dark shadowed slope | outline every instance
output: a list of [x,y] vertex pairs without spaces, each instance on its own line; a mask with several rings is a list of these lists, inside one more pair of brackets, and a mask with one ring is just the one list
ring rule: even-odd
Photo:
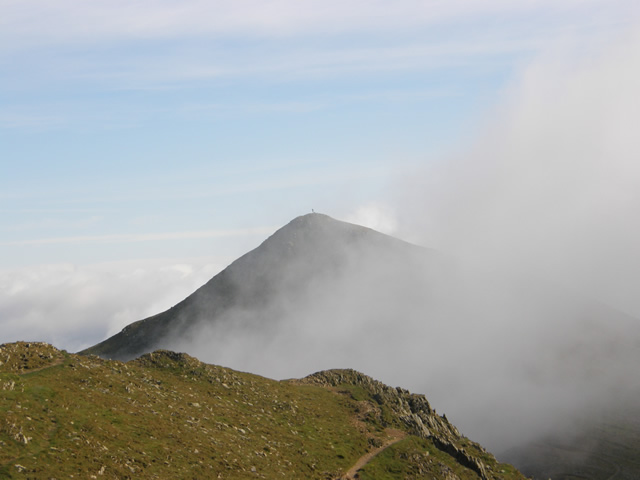
[[516,464],[523,473],[536,479],[573,480],[577,479],[590,480],[637,480],[640,475],[640,407],[637,402],[614,403],[601,409],[593,415],[581,419],[564,431],[545,436],[527,444],[514,447],[501,456],[501,460]]
[[[367,228],[335,220],[325,215],[316,213],[298,217],[272,235],[257,248],[241,257],[183,301],[166,311],[129,325],[116,335],[80,353],[97,355],[106,358],[127,360],[156,349],[171,347],[177,338],[184,339],[197,334],[193,328],[229,321],[253,323],[257,328],[259,323],[273,323],[283,316],[292,304],[298,304],[316,291],[324,290],[319,285],[333,281],[347,269],[355,268],[364,276],[377,270],[379,275],[390,263],[397,272],[427,261],[429,251]],[[374,268],[376,262],[385,262],[379,269]],[[314,289],[312,284],[317,284],[320,288]]]

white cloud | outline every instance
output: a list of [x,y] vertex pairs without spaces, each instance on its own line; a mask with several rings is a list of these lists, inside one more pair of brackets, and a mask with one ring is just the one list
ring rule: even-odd
[[[580,43],[599,42],[640,15],[640,3],[620,0],[512,2],[497,0],[479,2],[402,0],[398,2],[354,2],[322,1],[296,2],[289,0],[223,2],[194,0],[184,2],[147,0],[141,2],[64,0],[59,2],[28,1],[0,3],[0,62],[5,88],[18,93],[33,90],[49,92],[61,87],[94,88],[110,94],[125,91],[167,91],[189,87],[202,87],[239,78],[283,82],[338,78],[385,73],[430,72],[465,67],[477,72],[510,67],[514,58],[542,50],[566,35]],[[112,103],[84,108],[78,99],[23,112],[29,96],[16,95],[0,119],[0,127],[29,129],[65,128],[72,124],[100,124],[106,128],[138,126],[157,114],[155,107]],[[316,99],[302,98],[278,103],[297,112],[317,108]],[[179,105],[170,105],[163,114],[170,115],[181,109]]]
[[[456,159],[442,164],[417,177],[412,188],[404,190],[409,221],[422,223],[422,242],[489,262],[516,265],[526,269],[543,270],[568,284],[593,290],[622,307],[640,314],[640,305],[633,297],[631,285],[638,283],[640,228],[634,220],[640,210],[640,166],[637,160],[640,153],[640,139],[636,132],[640,108],[637,86],[640,82],[640,37],[635,30],[605,48],[594,49],[588,54],[558,45],[555,51],[541,58],[526,68],[508,92],[507,99],[482,129],[479,141]],[[412,211],[411,205],[420,205],[421,212]]]
[[257,1],[253,0],[238,0],[233,2],[193,0],[187,1],[149,0],[132,3],[124,0],[110,1],[58,1],[33,0],[16,2],[5,1],[1,4],[0,29],[6,37],[20,38],[26,42],[76,41],[81,39],[158,38],[201,35],[282,36],[315,33],[334,33],[360,31],[391,31],[409,28],[422,28],[456,19],[465,21],[474,17],[491,17],[497,15],[544,15],[551,19],[557,15],[577,12],[585,14],[605,14],[616,9],[633,10],[634,3],[621,1],[554,2],[549,0],[534,2],[516,2],[497,0],[479,2],[402,0],[390,4],[383,0],[342,2],[335,0],[314,0],[303,2],[288,0]]
[[0,271],[0,343],[22,340],[51,342],[58,348],[76,351],[96,343],[119,331],[128,324],[165,310],[183,299],[225,267],[231,259],[211,258],[178,260],[142,260],[89,265],[60,264],[56,265],[41,265],[17,269]]
[[365,226],[390,235],[394,234],[397,228],[397,222],[393,210],[387,206],[379,204],[368,204],[359,207],[353,212],[345,217],[345,221],[359,225]]
[[164,240],[177,240],[226,237],[252,235],[261,235],[270,233],[274,231],[276,227],[257,227],[241,229],[175,232],[153,233],[119,234],[113,234],[86,236],[77,236],[61,237],[43,238],[27,240],[20,240],[5,242],[0,242],[0,245],[8,246],[23,245],[67,244],[88,243],[121,243],[142,242]]

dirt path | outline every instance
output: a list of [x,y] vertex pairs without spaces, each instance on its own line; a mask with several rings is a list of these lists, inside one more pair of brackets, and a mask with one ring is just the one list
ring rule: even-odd
[[352,480],[356,478],[357,472],[379,454],[392,445],[400,441],[406,437],[406,432],[391,429],[387,429],[386,432],[388,437],[384,444],[359,458],[356,462],[343,476],[339,477],[339,480]]
[[63,358],[58,358],[51,363],[44,366],[26,370],[19,372],[16,373],[19,375],[25,375],[43,370],[54,367],[63,363],[65,359]]

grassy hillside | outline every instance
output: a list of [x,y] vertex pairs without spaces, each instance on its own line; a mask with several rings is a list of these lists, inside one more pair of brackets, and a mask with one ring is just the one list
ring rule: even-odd
[[488,478],[516,479],[525,478],[509,465],[500,464],[482,448],[460,435],[445,417],[437,416],[423,396],[391,388],[351,370],[322,372],[300,380],[278,381],[202,363],[187,355],[162,350],[125,363],[69,354],[44,343],[20,343],[0,345],[0,478],[129,478],[133,479],[174,478],[272,478],[341,479],[368,451],[372,458],[358,472],[362,479],[427,478],[467,479]]

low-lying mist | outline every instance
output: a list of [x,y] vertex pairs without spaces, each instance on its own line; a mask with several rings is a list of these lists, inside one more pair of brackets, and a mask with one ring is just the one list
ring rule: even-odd
[[640,301],[636,291],[640,281],[640,163],[640,138],[636,132],[640,110],[640,37],[633,35],[573,59],[574,50],[559,51],[530,65],[506,94],[506,101],[487,121],[474,146],[418,172],[400,178],[392,209],[397,213],[398,235],[437,250],[406,254],[390,253],[382,244],[368,248],[357,242],[344,250],[337,265],[322,265],[322,246],[286,267],[289,257],[276,256],[271,261],[284,266],[268,280],[269,293],[255,303],[231,309],[212,325],[203,314],[201,326],[168,347],[189,352],[204,360],[277,378],[302,376],[323,368],[346,367],[358,369],[383,381],[423,393],[467,435],[498,452],[541,435],[567,428],[575,419],[632,400],[640,385],[637,367],[640,357]]
[[[283,267],[267,277],[268,295],[256,294],[257,301],[231,308],[211,324],[205,314],[196,328],[175,333],[166,347],[191,353],[202,360],[277,378],[299,377],[326,368],[355,368],[388,383],[426,394],[434,407],[445,413],[469,436],[497,451],[547,432],[551,428],[573,420],[573,413],[596,410],[639,387],[635,366],[640,358],[640,341],[635,320],[615,310],[529,278],[498,276],[493,272],[467,269],[432,251],[391,253],[384,246],[366,248],[362,243],[341,252],[349,259],[338,265],[309,267],[305,257],[267,259],[283,262]],[[311,249],[321,258],[326,254],[319,249]]]
[[187,258],[179,262],[168,260],[147,260],[127,261],[88,265],[58,264],[4,270],[0,270],[0,328],[3,342],[26,340],[46,341],[62,349],[77,351],[119,331],[128,324],[167,308],[182,299],[223,267],[226,262],[213,258]]

